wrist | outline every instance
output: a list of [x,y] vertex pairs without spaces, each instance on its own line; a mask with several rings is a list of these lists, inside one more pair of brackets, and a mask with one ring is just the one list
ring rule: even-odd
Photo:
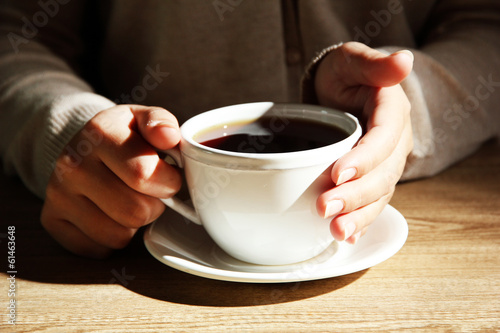
[[312,60],[306,68],[305,72],[301,81],[301,102],[309,104],[319,104],[317,95],[316,88],[315,80],[317,71],[320,64],[326,57],[332,51],[340,47],[344,43],[340,42],[340,43],[330,46],[324,49],[318,53],[316,57]]

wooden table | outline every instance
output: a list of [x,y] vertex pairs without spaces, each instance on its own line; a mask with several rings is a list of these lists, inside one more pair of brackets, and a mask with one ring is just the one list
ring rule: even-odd
[[[143,332],[188,331],[217,332],[227,331],[350,332],[367,331],[500,332],[500,145],[489,143],[472,156],[435,177],[399,185],[391,204],[405,216],[409,225],[409,237],[404,247],[392,258],[369,269],[349,275],[315,281],[278,284],[251,284],[219,281],[193,276],[165,266],[150,255],[145,248],[141,236],[136,237],[127,249],[104,261],[94,261],[76,257],[64,251],[45,233],[38,221],[42,204],[15,178],[0,177],[0,201],[2,270],[0,281],[1,332]],[[7,263],[8,226],[15,226],[15,240],[16,252],[15,297],[8,296],[10,284]],[[16,326],[8,324],[9,302],[15,298]]]

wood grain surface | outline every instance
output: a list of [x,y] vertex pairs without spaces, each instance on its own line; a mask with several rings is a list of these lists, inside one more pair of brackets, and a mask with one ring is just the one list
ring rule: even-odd
[[[315,281],[277,284],[253,284],[218,281],[194,276],[175,270],[159,262],[148,253],[139,234],[129,247],[107,260],[95,261],[77,257],[66,252],[49,237],[40,225],[39,218],[42,202],[31,194],[17,178],[0,177],[0,245],[2,261],[0,276],[0,332],[7,332],[332,332],[500,332],[500,145],[490,142],[473,155],[435,177],[399,184],[391,204],[405,216],[409,225],[409,236],[405,245],[395,256],[376,266],[350,275]],[[9,287],[7,260],[8,226],[15,226],[16,248],[15,301],[16,326],[8,323]]]

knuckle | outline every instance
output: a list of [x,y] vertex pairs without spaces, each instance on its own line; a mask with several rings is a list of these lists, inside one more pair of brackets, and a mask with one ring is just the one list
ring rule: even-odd
[[105,122],[103,116],[104,112],[100,112],[102,113],[99,113],[89,120],[87,122],[84,127],[85,129],[90,130],[95,130],[97,131],[106,129],[103,126]]
[[388,171],[385,178],[382,182],[380,188],[382,188],[382,195],[386,195],[390,194],[394,192],[396,188],[396,185],[399,180],[401,173],[399,170],[394,170],[392,171]]
[[65,178],[72,174],[72,176],[78,175],[82,172],[82,168],[83,158],[79,155],[72,153],[72,150],[66,148],[70,147],[68,145],[63,151],[59,157],[56,162],[56,168],[55,170],[56,176],[59,175],[63,178]]
[[138,162],[131,165],[129,172],[129,183],[131,187],[140,192],[144,192],[149,186],[150,181],[151,177],[154,172],[154,170],[149,163],[144,163]]
[[151,222],[154,217],[152,213],[152,204],[148,198],[142,196],[138,196],[135,200],[131,200],[127,203],[126,208],[122,212],[124,224],[126,227],[133,228],[139,228]]
[[105,110],[98,113],[93,117],[89,120],[87,122],[84,127],[85,129],[90,130],[91,130],[103,133],[107,132],[111,126],[112,122],[109,121],[113,119],[111,110]]
[[387,135],[387,136],[389,147],[397,147],[398,144],[400,140],[400,135],[397,133],[391,133]]
[[88,163],[84,161],[84,157],[75,154],[69,153],[67,149],[65,149],[57,159],[46,189],[46,195],[56,195],[61,191],[72,188],[75,189],[82,181],[87,179],[88,173]]

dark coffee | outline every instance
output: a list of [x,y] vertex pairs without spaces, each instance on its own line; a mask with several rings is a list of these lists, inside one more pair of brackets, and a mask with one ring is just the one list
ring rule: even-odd
[[331,124],[327,124],[317,121],[299,118],[263,117],[251,123],[243,124],[230,124],[216,128],[210,129],[203,134],[196,138],[199,143],[209,147],[227,151],[250,153],[280,153],[293,152],[313,149],[333,144],[346,138],[350,135],[344,130]]

